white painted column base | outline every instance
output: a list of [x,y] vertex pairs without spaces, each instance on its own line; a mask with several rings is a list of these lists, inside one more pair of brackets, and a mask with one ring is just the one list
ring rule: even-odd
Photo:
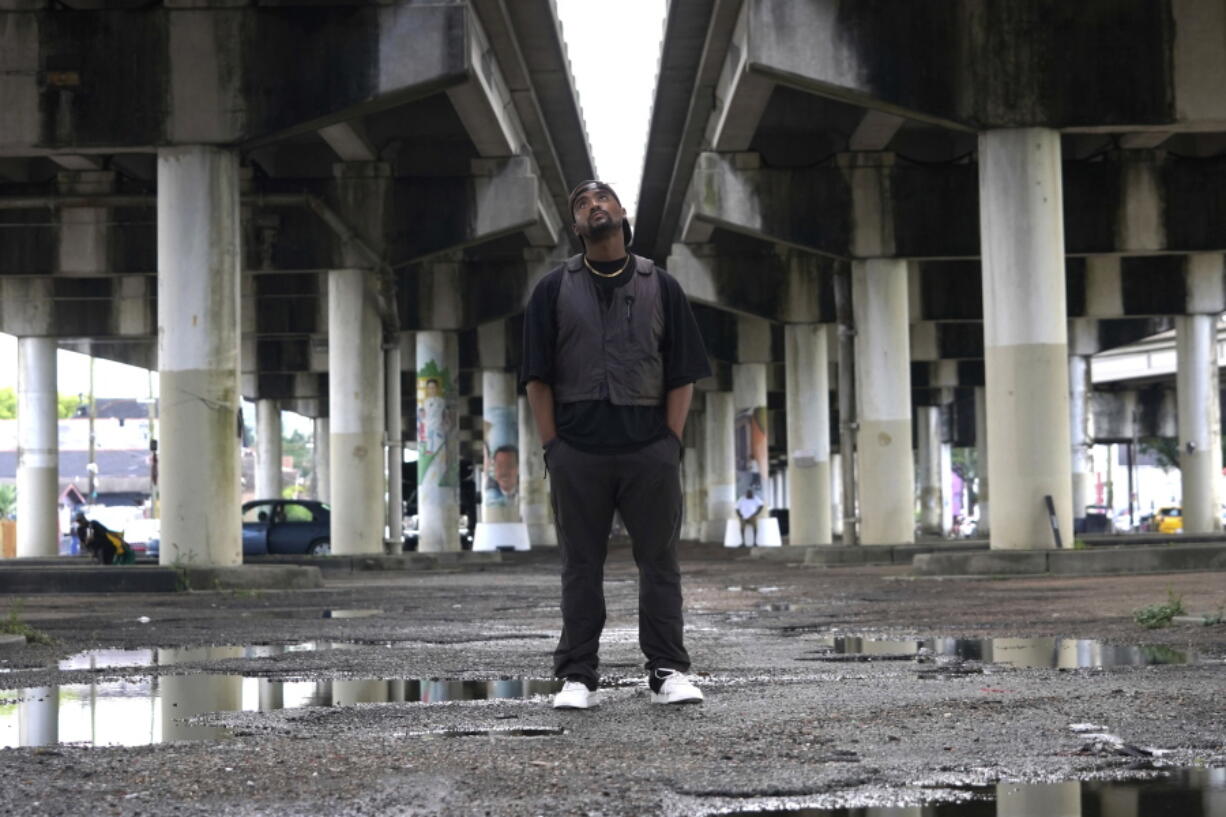
[[528,526],[522,522],[481,522],[476,525],[473,544],[473,551],[490,551],[507,550],[526,551],[531,549],[531,540],[529,534]]
[[558,547],[556,528],[554,523],[549,485],[543,459],[539,433],[526,397],[521,395],[518,400],[520,455],[520,489],[519,510],[522,521],[526,526],[530,545],[534,547]]
[[[723,539],[724,547],[734,548],[740,547],[744,544],[741,534],[739,521],[731,519],[722,521],[724,530],[723,535]],[[709,528],[714,526],[714,521],[713,519]]]
[[724,547],[731,548],[736,548],[744,546],[771,547],[782,547],[782,539],[777,517],[765,517],[756,521],[753,530],[752,542],[746,543],[741,534],[741,528],[739,520],[726,520],[724,527]]
[[755,526],[755,545],[761,547],[782,547],[782,539],[777,518],[772,516],[759,519]]

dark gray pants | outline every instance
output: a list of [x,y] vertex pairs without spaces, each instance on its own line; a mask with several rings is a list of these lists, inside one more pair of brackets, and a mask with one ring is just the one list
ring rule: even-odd
[[639,570],[639,641],[648,669],[669,668],[686,672],[691,664],[683,643],[682,599],[677,551],[682,515],[679,441],[671,435],[634,452],[610,455],[585,453],[559,441],[550,447],[547,458],[562,566],[562,634],[553,658],[556,677],[577,676],[592,684],[597,682],[599,640],[606,618],[603,573],[614,512],[619,512],[633,543],[633,554]]

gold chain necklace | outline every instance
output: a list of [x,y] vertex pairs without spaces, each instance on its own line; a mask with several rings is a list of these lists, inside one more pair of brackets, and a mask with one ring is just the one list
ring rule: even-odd
[[599,277],[606,278],[611,278],[616,277],[626,271],[630,263],[630,254],[627,254],[626,260],[621,269],[611,273],[607,273],[601,272],[593,267],[589,262],[587,256],[583,254],[583,261],[588,270]]

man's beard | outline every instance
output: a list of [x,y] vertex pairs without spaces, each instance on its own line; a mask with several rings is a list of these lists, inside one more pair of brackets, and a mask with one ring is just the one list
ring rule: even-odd
[[606,219],[594,224],[589,221],[582,233],[584,238],[599,241],[604,239],[609,235],[621,229],[621,222],[611,216]]

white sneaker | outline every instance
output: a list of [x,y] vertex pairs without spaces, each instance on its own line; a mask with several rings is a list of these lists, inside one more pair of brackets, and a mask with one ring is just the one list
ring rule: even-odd
[[701,703],[704,699],[703,693],[684,673],[671,669],[657,669],[653,671],[654,679],[662,679],[659,690],[651,692],[651,703],[656,704],[668,704]]
[[567,680],[560,691],[555,696],[553,702],[553,709],[588,709],[599,705],[600,697],[598,690],[589,690],[585,684],[579,681]]

